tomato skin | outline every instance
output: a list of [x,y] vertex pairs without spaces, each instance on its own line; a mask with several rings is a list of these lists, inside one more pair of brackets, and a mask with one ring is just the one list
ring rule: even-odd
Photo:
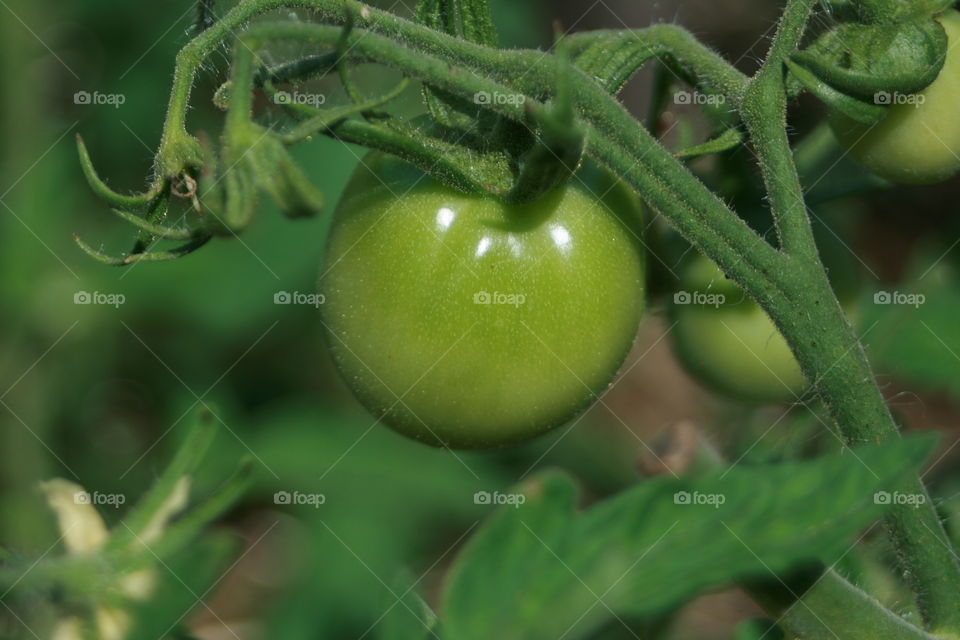
[[343,378],[366,409],[396,431],[432,445],[459,448],[492,448],[526,440],[565,423],[587,408],[611,381],[634,340],[644,301],[644,257],[640,240],[642,211],[635,195],[606,171],[588,165],[569,184],[530,204],[506,205],[488,197],[461,193],[439,183],[393,157],[373,151],[364,160],[345,191],[333,221],[319,284],[326,301],[321,311],[329,347]]
[[894,182],[910,184],[931,184],[944,181],[957,173],[960,167],[960,119],[957,115],[960,102],[960,13],[951,9],[938,18],[948,37],[948,51],[944,66],[934,82],[917,95],[922,98],[922,103],[901,103],[892,105],[883,119],[875,125],[864,125],[839,114],[832,114],[830,124],[839,141],[848,149],[854,159],[872,173]]
[[706,387],[736,399],[757,402],[794,402],[805,392],[807,384],[800,368],[787,343],[765,311],[729,280],[711,260],[698,256],[689,263],[681,277],[684,304],[678,304],[676,297],[669,308],[673,328],[670,333],[675,353],[688,372]]

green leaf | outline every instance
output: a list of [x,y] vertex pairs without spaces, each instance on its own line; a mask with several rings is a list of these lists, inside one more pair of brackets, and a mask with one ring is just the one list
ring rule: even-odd
[[[292,130],[283,134],[280,139],[286,144],[290,145],[307,139],[316,134],[328,130],[336,124],[349,117],[369,112],[385,104],[400,95],[408,85],[407,79],[403,79],[396,87],[383,95],[357,103],[324,109],[315,108],[309,105],[286,102],[287,110],[301,121]],[[263,86],[266,94],[276,102],[284,103],[286,97],[275,89],[271,83],[267,83]]]
[[323,197],[319,190],[315,187],[278,138],[271,134],[264,134],[244,157],[257,184],[271,196],[282,213],[291,218],[311,217],[323,208]]
[[700,591],[750,577],[771,575],[817,560],[828,562],[846,550],[851,535],[878,517],[884,510],[873,501],[875,491],[891,490],[902,476],[916,471],[931,450],[932,441],[924,436],[813,460],[733,469],[691,479],[655,478],[579,514],[574,512],[576,497],[571,481],[559,473],[546,474],[524,487],[525,504],[504,508],[488,521],[456,561],[446,585],[444,604],[444,631],[457,640],[582,638],[619,616],[649,617],[671,610]]
[[87,148],[79,133],[76,138],[81,167],[88,183],[94,193],[103,199],[112,206],[123,208],[135,208],[148,206],[150,202],[158,196],[160,191],[159,185],[155,185],[147,192],[140,194],[128,195],[120,194],[109,188],[96,172]]
[[934,14],[947,10],[955,4],[955,0],[824,0],[827,9],[834,13],[838,19],[857,21],[872,24],[891,24],[904,21],[913,17],[924,16],[928,17]]
[[703,143],[675,152],[674,156],[680,158],[689,158],[718,153],[729,150],[737,146],[743,142],[744,137],[741,131],[738,127],[729,127],[713,138]]
[[581,42],[588,44],[581,49],[574,49],[576,66],[583,72],[596,80],[609,92],[614,94],[618,92],[634,73],[650,60],[666,54],[666,48],[632,32],[619,32],[604,38],[595,38],[587,41],[583,38],[573,38],[574,46]]
[[886,109],[879,105],[866,102],[841,92],[824,82],[813,73],[804,67],[788,59],[786,63],[793,79],[797,80],[800,84],[827,105],[831,110],[839,112],[857,122],[869,125],[879,121],[886,115]]
[[[416,7],[416,21],[435,30],[475,43],[490,47],[497,47],[498,39],[488,0],[419,0]],[[478,113],[478,104],[425,84],[423,88],[424,100],[433,119],[442,126],[454,128],[469,129]]]
[[498,39],[488,0],[419,0],[416,9],[417,22],[434,29],[484,46],[497,47]]

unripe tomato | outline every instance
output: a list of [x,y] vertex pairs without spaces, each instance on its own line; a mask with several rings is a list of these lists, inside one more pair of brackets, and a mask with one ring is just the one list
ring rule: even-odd
[[960,13],[951,9],[938,18],[948,37],[948,50],[944,66],[935,81],[916,96],[893,96],[897,101],[880,122],[873,125],[864,125],[839,114],[832,114],[831,125],[840,142],[850,151],[852,157],[872,173],[894,182],[918,184],[930,184],[946,180],[960,170],[960,36]]
[[689,263],[681,275],[681,289],[675,295],[669,311],[674,324],[670,333],[675,352],[687,371],[707,387],[739,399],[766,402],[787,402],[796,400],[806,389],[807,384],[799,366],[785,340],[765,311],[724,275],[714,262],[699,255]]
[[465,448],[489,448],[526,440],[569,421],[584,409],[607,387],[634,340],[644,301],[644,256],[640,244],[641,210],[636,196],[608,172],[593,166],[583,167],[569,184],[531,203],[511,206],[486,196],[462,193],[445,186],[396,158],[375,152],[368,155],[347,186],[334,217],[320,279],[327,342],[344,380],[367,409],[394,430],[432,445]]

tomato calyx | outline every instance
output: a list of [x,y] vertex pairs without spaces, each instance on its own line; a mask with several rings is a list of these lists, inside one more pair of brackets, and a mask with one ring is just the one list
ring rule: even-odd
[[905,21],[917,16],[930,16],[944,11],[953,6],[955,0],[911,0],[907,2],[900,0],[824,0],[824,5],[837,19],[853,22],[860,22],[866,24],[892,24]]
[[960,91],[958,76],[960,61],[955,45],[960,38],[960,13],[951,10],[936,17],[937,28],[945,33],[950,45],[940,72],[932,83],[916,94],[908,94],[884,92],[876,94],[877,101],[885,103],[883,119],[875,123],[866,123],[836,109],[830,115],[830,125],[839,142],[848,150],[852,158],[871,173],[892,182],[914,184],[932,184],[946,180],[960,171],[960,130],[955,117],[956,104]]
[[[478,44],[490,47],[498,47],[498,35],[494,25],[491,11],[487,0],[420,0],[415,7],[416,21],[435,30]],[[472,101],[454,95],[440,88],[426,84],[422,89],[423,98],[431,118],[435,123],[446,128],[469,131],[478,123],[476,100]],[[500,118],[494,117],[491,121],[495,122]]]
[[[438,87],[427,84],[423,88],[423,96],[430,122],[451,142],[473,146],[476,153],[506,164],[508,180],[500,185],[485,180],[485,192],[508,203],[531,202],[571,180],[580,163],[585,145],[583,131],[577,126],[568,79],[572,71],[567,48],[558,36],[556,49],[559,62],[555,96],[549,105],[524,94],[478,92],[471,100],[455,96]],[[493,23],[488,0],[419,0],[416,9],[417,22],[436,30],[484,46],[497,48],[498,36]],[[522,118],[509,118],[495,109],[502,104],[522,107]],[[433,164],[426,166],[405,157],[429,174],[435,174]],[[459,186],[446,181],[442,174],[433,176],[455,188]]]
[[[902,96],[910,96],[923,90],[935,80],[943,67],[948,46],[945,31],[935,18],[940,8],[938,3],[933,2],[911,7],[910,11],[904,13],[840,11],[836,15],[848,18],[821,34],[810,46],[793,54],[787,62],[791,83],[795,89],[802,88],[810,91],[834,111],[863,124],[871,124],[883,118],[889,106]],[[858,10],[869,2],[855,3]]]

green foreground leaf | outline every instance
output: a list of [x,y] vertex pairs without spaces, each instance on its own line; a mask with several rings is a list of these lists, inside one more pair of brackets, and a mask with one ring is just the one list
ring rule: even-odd
[[850,536],[880,516],[884,507],[875,504],[874,493],[891,490],[904,475],[916,472],[933,447],[929,437],[913,437],[895,443],[859,448],[816,460],[731,469],[691,479],[664,477],[651,480],[580,513],[575,512],[576,490],[566,475],[549,472],[522,488],[527,502],[517,507],[505,507],[484,525],[455,563],[446,587],[443,615],[444,636],[460,640],[579,639],[619,616],[648,617],[670,610],[702,590],[746,578],[784,572],[804,562],[836,560],[850,546]]

